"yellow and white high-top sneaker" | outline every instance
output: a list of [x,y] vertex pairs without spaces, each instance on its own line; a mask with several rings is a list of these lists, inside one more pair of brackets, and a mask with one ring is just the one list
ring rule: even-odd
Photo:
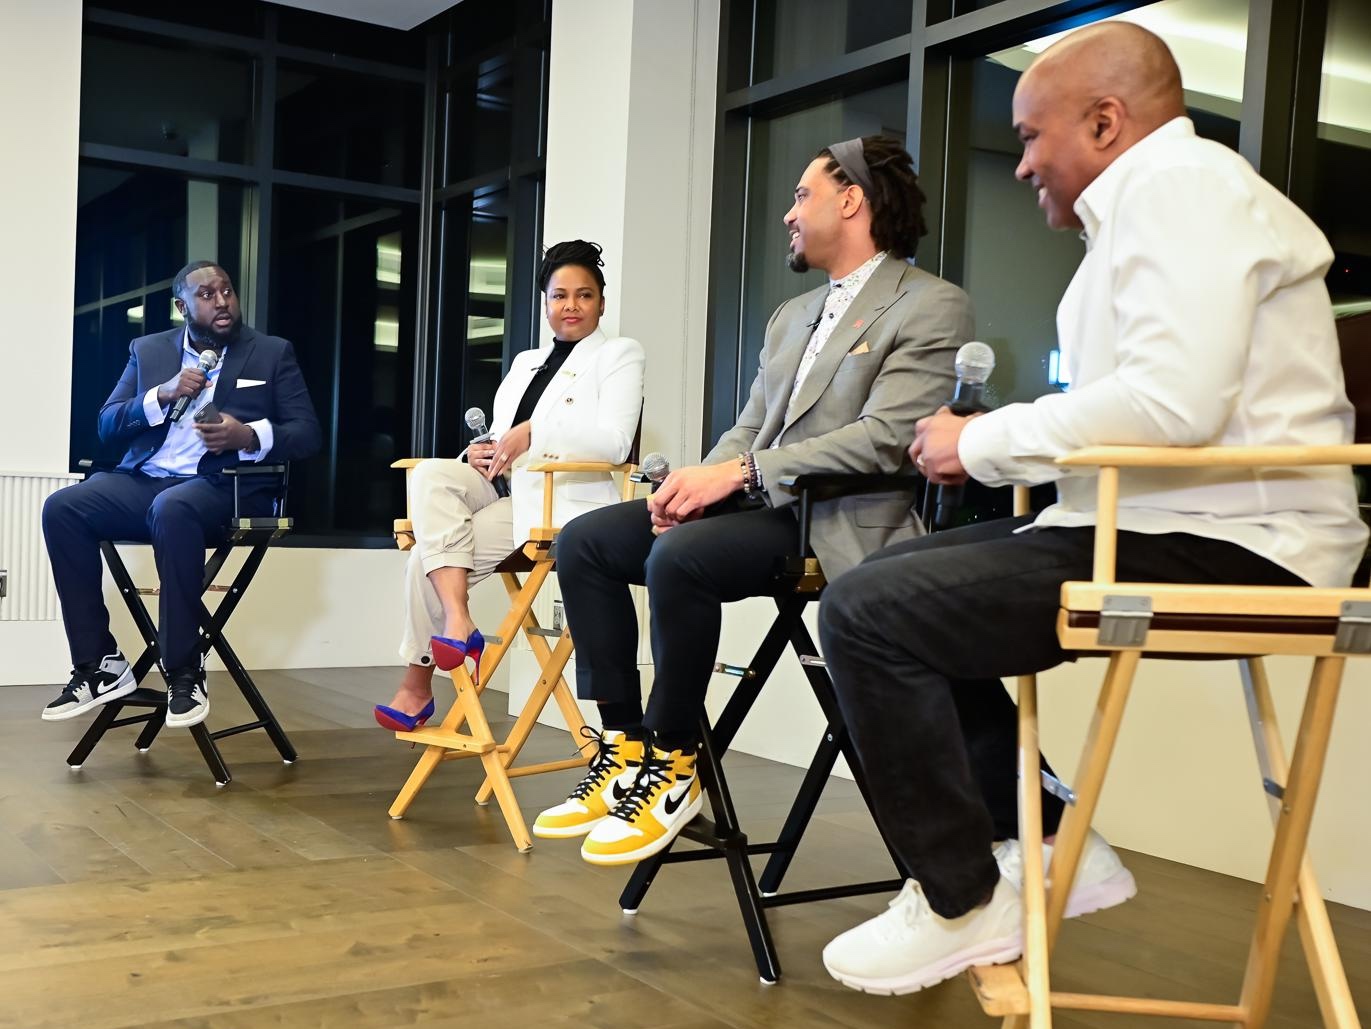
[[566,838],[580,836],[589,832],[619,803],[629,795],[642,765],[645,745],[642,740],[629,738],[621,731],[606,731],[598,734],[587,726],[589,736],[597,742],[598,752],[591,762],[587,773],[564,802],[542,812],[537,818],[532,828],[533,835],[542,838]]
[[696,772],[696,756],[677,750],[667,752],[655,747],[647,757],[629,794],[590,832],[582,846],[582,857],[591,864],[616,865],[637,862],[664,849],[700,811],[703,798]]

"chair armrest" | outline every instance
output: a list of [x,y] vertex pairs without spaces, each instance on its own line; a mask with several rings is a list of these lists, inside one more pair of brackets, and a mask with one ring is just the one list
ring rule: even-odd
[[412,457],[410,458],[400,459],[392,463],[389,467],[393,469],[403,469],[408,470],[414,468],[428,458],[416,458]]
[[812,473],[782,477],[778,480],[780,485],[798,494],[799,545],[801,558],[808,557],[813,502],[855,495],[902,491],[917,495],[925,480],[917,473],[906,472],[893,474],[865,473]]
[[1329,465],[1371,465],[1371,443],[1324,446],[1242,446],[1190,447],[1099,446],[1080,449],[1057,459],[1055,463],[1065,466],[1176,468],[1190,467],[1283,467]]
[[242,465],[223,469],[223,475],[234,477],[246,475],[263,475],[267,474],[278,475],[284,475],[288,466],[282,464],[275,464],[271,465]]
[[907,472],[891,474],[836,473],[812,473],[795,476],[786,476],[779,479],[780,485],[796,493],[809,493],[814,500],[824,500],[853,495],[900,491],[916,493],[921,490],[925,480],[918,474]]
[[87,478],[92,474],[96,472],[110,472],[115,470],[116,465],[111,462],[88,458],[78,460],[78,466]]
[[620,473],[630,472],[634,467],[631,463],[589,462],[544,462],[532,463],[524,467],[525,471],[548,474],[552,474],[560,472],[571,473],[597,472]]

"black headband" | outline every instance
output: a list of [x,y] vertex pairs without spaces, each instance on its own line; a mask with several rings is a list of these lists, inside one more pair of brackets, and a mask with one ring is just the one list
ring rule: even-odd
[[867,163],[865,158],[863,140],[859,137],[832,145],[827,149],[850,181],[859,186],[868,194],[874,193]]

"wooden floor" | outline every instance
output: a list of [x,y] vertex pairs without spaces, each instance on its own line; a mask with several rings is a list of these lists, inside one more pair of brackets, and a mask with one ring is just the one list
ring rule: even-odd
[[[86,722],[40,723],[36,713],[53,691],[19,686],[0,690],[0,1026],[28,1029],[339,1027],[701,1029],[724,1027],[991,1027],[961,980],[905,998],[870,997],[844,989],[825,974],[818,955],[828,939],[881,909],[885,898],[874,897],[774,909],[769,915],[785,974],[778,986],[760,986],[723,865],[707,861],[665,868],[636,917],[621,915],[616,900],[626,873],[583,864],[574,843],[539,841],[531,855],[514,852],[496,808],[471,803],[481,773],[472,761],[445,765],[402,822],[389,820],[385,810],[416,755],[370,723],[369,704],[389,695],[397,674],[392,668],[258,673],[257,679],[299,747],[300,761],[285,767],[260,732],[231,738],[221,744],[236,780],[216,790],[187,733],[167,730],[148,754],[135,753],[132,729],[116,730],[77,773],[64,760]],[[1118,909],[1068,923],[1059,953],[1057,987],[1236,1001],[1256,886],[1141,855],[1123,854],[1141,885],[1139,897]],[[798,888],[891,874],[868,817],[851,784],[834,780],[786,884]],[[740,815],[755,839],[776,828],[801,774],[795,769],[740,755],[729,758]],[[1331,911],[1362,1018],[1371,1018],[1371,914],[1335,905]],[[1292,931],[1278,989],[1272,1029],[1309,1029],[1319,1024],[1313,993]],[[528,816],[563,797],[576,773],[522,779],[516,786]],[[211,676],[212,726],[245,713],[226,677]],[[1118,1016],[1062,1013],[1058,1027],[1165,1025]],[[568,735],[539,728],[528,752],[549,758],[569,752]],[[503,695],[492,695],[491,718],[505,724]]]

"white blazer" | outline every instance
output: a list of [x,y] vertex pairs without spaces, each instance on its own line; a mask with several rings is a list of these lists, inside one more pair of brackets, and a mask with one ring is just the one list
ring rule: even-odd
[[[599,328],[578,343],[540,397],[532,416],[530,449],[515,462],[510,471],[513,533],[516,545],[528,539],[531,529],[542,524],[545,475],[524,470],[528,464],[549,461],[600,461],[620,463],[627,459],[639,423],[643,399],[644,355],[641,345],[631,337],[608,338]],[[554,479],[553,522],[559,527],[575,516],[620,501],[620,487],[610,473],[558,473]],[[552,353],[551,341],[542,347],[517,354],[498,389],[493,406],[492,431],[497,438],[512,426],[513,417],[534,374]]]

